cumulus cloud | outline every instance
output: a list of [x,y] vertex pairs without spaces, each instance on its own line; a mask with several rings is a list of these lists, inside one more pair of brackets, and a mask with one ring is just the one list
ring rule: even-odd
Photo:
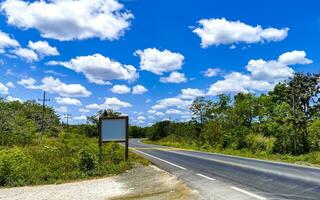
[[145,88],[145,87],[141,85],[137,85],[133,87],[132,90],[132,94],[143,94],[147,92],[149,90]]
[[33,78],[22,79],[17,83],[21,85],[22,85],[28,89],[38,89],[46,91],[50,93],[54,93],[64,97],[87,97],[91,95],[91,92],[86,89],[86,88],[79,84],[68,84],[61,82],[58,78],[56,79],[50,76],[42,79],[42,85],[36,85],[35,86],[36,82]]
[[313,61],[307,58],[306,57],[306,53],[303,51],[298,51],[294,50],[296,51],[286,52],[279,56],[278,60],[275,60],[265,61],[261,59],[255,60],[250,60],[246,68],[250,72],[253,79],[258,80],[264,80],[276,82],[282,81],[288,78],[293,76],[294,70],[288,65],[305,64],[309,64]]
[[249,43],[269,42],[273,42],[280,41],[286,38],[288,34],[289,28],[276,29],[271,27],[263,29],[260,25],[254,26],[249,25],[238,21],[229,21],[224,18],[212,18],[210,19],[202,19],[198,22],[200,26],[195,28],[193,31],[195,33],[201,38],[201,46],[204,48],[208,47],[212,45],[216,45],[216,46],[221,44],[228,45],[240,43],[244,43],[251,44]]
[[218,75],[220,71],[220,69],[218,68],[208,68],[207,70],[202,72],[204,76],[209,77],[213,77]]
[[10,52],[21,58],[27,61],[28,62],[38,61],[39,59],[38,55],[31,49],[25,48],[18,48],[13,50]]
[[62,41],[78,39],[84,39],[96,37],[105,40],[115,40],[122,36],[126,30],[130,27],[130,21],[134,16],[128,11],[124,10],[124,6],[116,0],[68,0],[34,1],[30,2],[21,0],[5,0],[1,5],[1,11],[4,12],[7,18],[7,23],[23,29],[29,29],[33,28],[38,30],[43,38],[52,38]]
[[105,98],[105,99],[104,103],[100,104],[90,104],[85,106],[86,109],[97,110],[95,109],[100,110],[107,109],[120,110],[122,108],[132,107],[132,105],[130,103],[122,101],[115,97],[111,97],[113,98]]
[[287,65],[300,64],[311,64],[312,62],[313,61],[307,58],[306,59],[306,55],[305,51],[301,51],[295,50],[294,51],[283,53],[283,54],[279,56],[278,61],[282,63]]
[[185,115],[189,113],[190,112],[184,111],[183,111],[175,109],[169,109],[165,111],[166,114],[171,115]]
[[51,47],[47,41],[39,41],[35,42],[29,41],[28,46],[31,49],[38,53],[39,55],[44,56],[54,56],[59,55],[59,53],[56,47]]
[[60,107],[55,109],[57,112],[62,113],[67,113],[68,112],[68,108],[64,106],[62,106]]
[[28,77],[30,78],[24,78],[17,82],[19,84],[23,86],[28,89],[36,89],[35,84],[36,84],[36,80],[32,78]]
[[86,121],[87,119],[87,117],[83,115],[79,116],[73,117],[74,120],[79,121]]
[[15,88],[15,85],[10,81],[6,83],[6,86],[10,88]]
[[146,117],[142,116],[138,116],[137,119],[138,121],[142,122],[146,120]]
[[10,96],[7,96],[5,99],[5,101],[9,102],[20,101],[18,102],[23,102],[23,100],[19,98]]
[[4,52],[6,48],[12,48],[19,47],[20,45],[18,41],[12,38],[6,33],[5,33],[0,30],[0,53],[3,53]]
[[63,97],[55,97],[56,102],[61,105],[69,105],[80,106],[81,104],[81,103],[78,99],[66,97],[62,98]]
[[251,74],[252,79],[256,80],[277,81],[281,81],[288,78],[289,77],[293,76],[294,70],[290,67],[280,62],[272,60],[270,61],[265,61],[261,59],[257,59],[259,60],[250,60],[246,68]]
[[218,81],[210,86],[210,87],[207,94],[213,96],[226,93],[235,93],[242,92],[246,93],[256,91],[266,91],[272,89],[273,85],[267,81],[263,81],[253,80],[250,76],[242,74],[238,72],[233,72],[231,73],[226,75],[223,80]]
[[79,112],[84,113],[89,113],[91,111],[89,109],[81,108],[80,107]]
[[154,111],[163,109],[175,107],[175,108],[184,109],[188,109],[191,102],[186,100],[183,100],[177,97],[172,97],[174,98],[168,98],[162,99],[156,102],[158,103],[153,106],[152,105],[152,110],[154,110]]
[[98,84],[111,84],[107,81],[112,80],[123,80],[132,81],[136,80],[139,76],[137,72],[136,73],[136,68],[131,65],[125,65],[111,59],[100,54],[96,54],[92,55],[86,56],[81,56],[74,58],[67,62],[63,62],[51,61],[46,64],[51,65],[61,65],[65,67],[80,73],[84,74],[85,76],[90,82]]
[[205,92],[202,90],[194,88],[185,88],[187,89],[182,89],[181,92],[180,98],[185,99],[195,99],[193,98],[198,97],[205,96]]
[[0,83],[0,94],[1,94],[5,95],[9,93],[9,88],[4,85],[5,84]]
[[158,75],[162,75],[164,72],[168,72],[176,70],[181,69],[183,64],[184,58],[184,56],[179,53],[175,53],[168,50],[161,51],[155,48],[149,48],[142,50],[138,50],[133,54],[140,57],[140,69],[143,70],[149,71],[153,73]]
[[110,89],[113,93],[120,94],[125,94],[130,93],[131,89],[125,85],[115,85]]
[[179,83],[186,82],[187,80],[184,74],[182,73],[181,73],[174,71],[173,73],[172,71],[168,77],[160,77],[160,82],[165,83]]
[[306,58],[306,55],[304,51],[290,51],[292,52],[287,52],[279,56],[278,60],[274,60],[266,61],[262,59],[254,60],[249,61],[246,67],[249,73],[248,74],[244,74],[237,72],[233,72],[224,76],[223,80],[218,81],[210,86],[207,95],[216,95],[225,93],[252,92],[258,91],[262,92],[267,91],[272,89],[276,83],[283,81],[294,75],[294,71],[288,64],[292,65],[299,64],[308,64],[313,62],[310,59]]

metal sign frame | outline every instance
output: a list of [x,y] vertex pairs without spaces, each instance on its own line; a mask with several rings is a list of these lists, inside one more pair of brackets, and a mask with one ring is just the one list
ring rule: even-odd
[[[112,117],[100,117],[99,120],[99,148],[101,149],[103,143],[114,142],[125,142],[125,159],[127,162],[129,153],[128,147],[130,145],[128,144],[129,136],[128,129],[129,131],[129,117],[127,116],[116,116]],[[125,120],[125,139],[123,140],[117,140],[103,141],[102,138],[102,121],[105,120],[121,120],[119,119]]]

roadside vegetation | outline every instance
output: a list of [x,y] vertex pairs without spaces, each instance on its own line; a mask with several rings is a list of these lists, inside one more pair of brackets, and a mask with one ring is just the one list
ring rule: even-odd
[[67,182],[73,180],[84,179],[117,174],[129,169],[138,164],[147,164],[147,161],[130,153],[129,162],[124,162],[124,148],[115,143],[104,144],[100,152],[98,145],[98,135],[97,122],[96,118],[100,115],[117,115],[119,114],[111,111],[101,111],[90,118],[90,123],[82,125],[75,125],[67,126],[60,123],[59,117],[51,107],[45,107],[44,134],[41,134],[42,112],[42,106],[33,101],[19,102],[20,101],[8,102],[4,100],[0,100],[0,187],[18,186]]
[[199,97],[193,100],[190,109],[192,116],[192,120],[185,122],[177,122],[163,121],[146,128],[147,142],[151,143],[190,149],[244,156],[265,159],[320,166],[320,74],[297,74],[288,82],[277,84],[274,89],[267,94],[256,95],[248,93],[239,93],[234,96],[219,95],[215,101],[207,100],[203,97]]

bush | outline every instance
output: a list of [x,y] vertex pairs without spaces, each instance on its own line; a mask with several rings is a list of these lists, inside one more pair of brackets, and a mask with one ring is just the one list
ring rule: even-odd
[[272,153],[273,151],[275,140],[275,138],[271,137],[266,137],[260,134],[250,134],[246,136],[247,148],[254,153],[259,152],[263,152]]
[[309,124],[308,128],[309,136],[309,141],[311,149],[312,150],[316,151],[320,151],[320,120],[317,120]]
[[[101,149],[101,155],[99,148],[97,138],[90,138],[83,135],[69,134],[61,134],[54,138],[45,136],[41,139],[37,138],[31,146],[9,147],[0,146],[0,186],[19,186],[26,185],[60,183],[69,180],[74,180],[89,177],[102,176],[112,174],[117,174],[131,168],[133,166],[131,162],[124,162],[124,149],[118,143],[112,143],[104,144]],[[144,162],[136,156],[130,155],[130,161],[137,161]]]
[[97,163],[97,159],[96,155],[87,149],[84,149],[80,151],[80,157],[79,164],[80,170],[86,173],[91,174],[92,174],[95,169],[96,169]]
[[32,167],[34,166],[30,157],[23,152],[20,148],[16,147],[6,150],[1,150],[0,153],[0,185],[5,186],[9,185],[13,185],[14,186],[23,184],[28,183],[28,178],[30,175],[32,171]]

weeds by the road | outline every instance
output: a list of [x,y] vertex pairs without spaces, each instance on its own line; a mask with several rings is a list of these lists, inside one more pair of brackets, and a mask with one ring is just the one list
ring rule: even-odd
[[56,183],[60,183],[72,180],[117,174],[131,168],[137,163],[147,164],[147,161],[131,153],[129,162],[124,162],[123,158],[124,150],[121,146],[115,143],[104,144],[100,155],[97,138],[90,138],[82,135],[74,134],[62,134],[55,138],[49,137],[40,138],[34,141],[34,143],[26,146],[0,147],[0,186],[16,186],[42,184]]
[[264,151],[253,152],[248,149],[235,150],[230,148],[226,149],[213,148],[211,147],[205,146],[198,148],[195,144],[191,144],[180,142],[172,141],[165,138],[158,140],[154,141],[148,140],[144,140],[145,143],[161,145],[179,148],[185,149],[202,151],[214,153],[219,153],[223,154],[240,156],[244,157],[260,159],[284,162],[305,165],[312,166],[316,166],[320,167],[320,152],[312,152],[310,153],[297,156],[290,155],[286,154],[274,154],[268,153]]

